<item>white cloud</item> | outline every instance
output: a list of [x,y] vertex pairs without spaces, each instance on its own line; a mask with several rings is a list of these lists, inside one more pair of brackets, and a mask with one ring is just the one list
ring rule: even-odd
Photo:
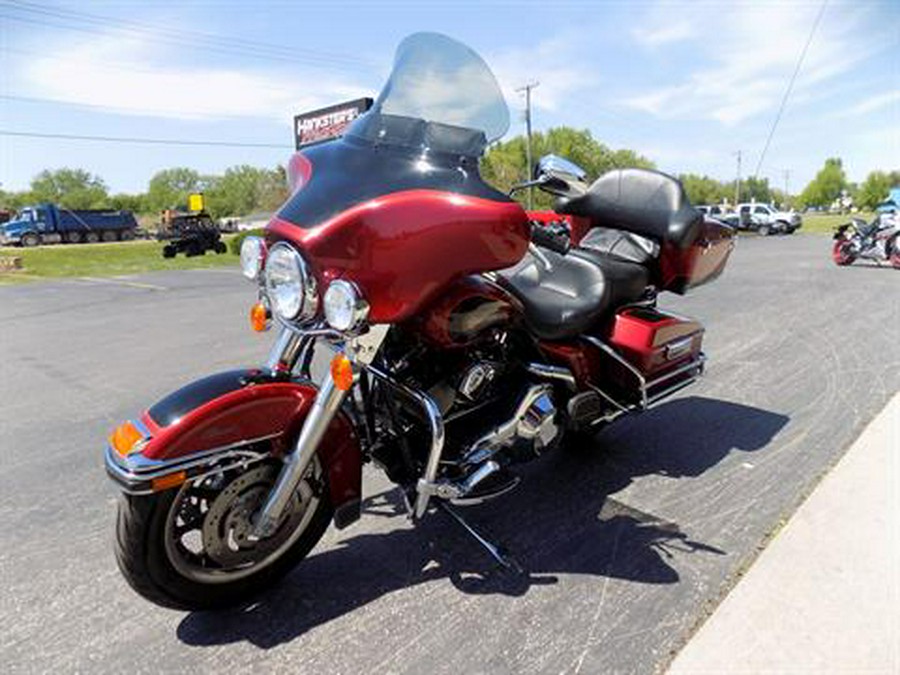
[[512,110],[525,109],[521,94],[515,90],[526,84],[537,81],[540,85],[532,92],[532,104],[535,108],[553,111],[559,110],[573,99],[574,93],[596,84],[596,76],[578,64],[580,59],[574,51],[573,41],[560,36],[542,41],[530,49],[514,49],[491,55],[484,55],[486,61],[496,76]]
[[182,119],[208,119],[238,117],[271,117],[282,119],[297,112],[359,95],[367,91],[352,82],[292,71],[289,77],[278,77],[274,74],[245,69],[165,64],[148,43],[130,36],[111,34],[85,44],[61,48],[29,61],[25,68],[23,82],[29,95],[78,104],[102,107],[118,113]]
[[[717,17],[710,39],[698,44],[698,57],[706,52],[709,65],[694,71],[682,82],[627,98],[626,105],[665,118],[712,119],[726,125],[732,125],[777,107],[799,58],[819,7],[807,4],[767,3],[738,5]],[[845,6],[838,5],[827,9],[804,61],[793,92],[797,96],[842,74],[870,55],[873,51],[859,40],[859,14]]]
[[632,31],[632,34],[638,43],[650,47],[657,47],[663,45],[681,41],[694,37],[695,33],[693,26],[688,20],[682,19],[670,24],[658,26],[654,28],[637,28]]
[[843,115],[850,116],[854,116],[866,114],[890,105],[900,103],[900,90],[896,90],[873,96],[866,100],[859,103],[845,111]]

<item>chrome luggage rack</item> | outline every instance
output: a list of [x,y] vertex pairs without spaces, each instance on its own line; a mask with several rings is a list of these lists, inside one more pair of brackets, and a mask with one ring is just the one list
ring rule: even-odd
[[588,384],[589,388],[595,392],[613,406],[614,410],[596,421],[608,421],[626,413],[646,411],[655,403],[694,383],[703,373],[706,357],[702,352],[695,358],[655,378],[648,380],[642,373],[607,344],[592,336],[582,336],[582,338],[608,355],[635,377],[637,384],[638,401],[629,403],[617,399],[596,385]]

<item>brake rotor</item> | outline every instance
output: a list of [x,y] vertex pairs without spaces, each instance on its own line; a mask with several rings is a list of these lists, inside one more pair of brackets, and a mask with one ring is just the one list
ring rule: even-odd
[[278,468],[274,466],[261,466],[246,471],[237,477],[215,498],[205,516],[202,528],[203,549],[208,557],[224,568],[234,568],[257,563],[282,545],[300,523],[313,495],[313,491],[304,479],[286,507],[281,522],[272,536],[257,540],[251,537],[253,530],[252,516],[261,509],[278,475]]

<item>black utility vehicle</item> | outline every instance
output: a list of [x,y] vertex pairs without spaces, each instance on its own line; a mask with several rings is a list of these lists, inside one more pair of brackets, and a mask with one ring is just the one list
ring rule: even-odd
[[218,227],[205,211],[195,213],[175,214],[166,217],[158,235],[159,240],[168,242],[164,247],[162,252],[164,258],[173,258],[180,252],[184,252],[186,256],[204,255],[208,249],[220,254],[226,253],[227,248],[221,237]]

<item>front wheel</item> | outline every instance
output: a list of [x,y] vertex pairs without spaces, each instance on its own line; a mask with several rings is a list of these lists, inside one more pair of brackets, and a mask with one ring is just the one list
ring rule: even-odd
[[235,605],[273,584],[308,554],[325,532],[332,514],[326,483],[320,464],[317,459],[311,465],[290,503],[276,532],[265,539],[255,540],[251,537],[253,516],[262,506],[278,475],[277,464],[263,464],[247,470],[227,472],[184,484],[179,488],[147,496],[123,496],[119,504],[115,550],[118,565],[129,584],[143,597],[161,606],[189,610],[220,608]]
[[839,240],[834,242],[832,253],[833,261],[839,266],[846,266],[852,264],[855,259],[852,249],[851,243],[845,240]]

